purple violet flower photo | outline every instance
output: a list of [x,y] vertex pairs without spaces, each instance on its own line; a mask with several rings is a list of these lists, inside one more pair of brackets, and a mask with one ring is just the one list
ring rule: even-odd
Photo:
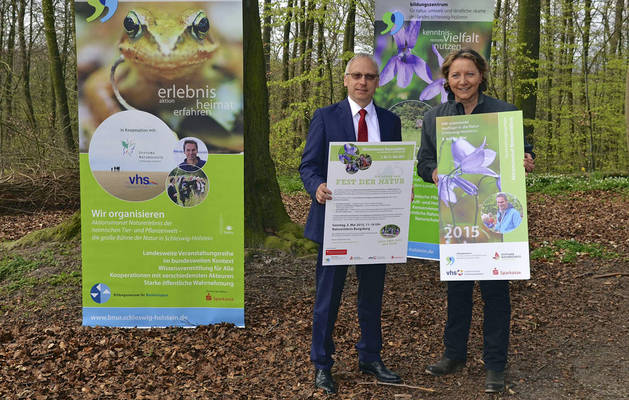
[[414,73],[426,82],[432,82],[430,71],[425,61],[411,52],[415,45],[420,31],[421,22],[418,20],[412,20],[408,25],[393,36],[397,46],[398,54],[390,58],[380,73],[380,86],[383,86],[389,82],[395,77],[397,77],[397,87],[406,88],[410,83]]
[[356,155],[358,150],[358,148],[352,144],[350,143],[346,144],[344,146],[345,153],[349,154],[350,155]]
[[354,157],[358,155],[359,151],[357,147],[351,143],[346,143],[348,144],[344,144],[343,149],[339,150],[339,161],[343,162],[345,164],[351,163],[353,158]]
[[387,34],[385,35],[377,35],[376,38],[376,43],[374,51],[374,59],[377,61],[378,65],[381,65],[382,58],[382,54],[387,47],[387,46],[389,42],[389,36],[391,36]]
[[[430,80],[425,80],[428,84],[421,93],[418,100],[423,101],[429,100],[441,93],[441,103],[447,102],[448,94],[444,87],[445,82],[446,82],[445,78],[440,78],[432,82],[432,74],[428,66]],[[437,56],[439,68],[441,68],[444,60],[434,45],[432,45],[433,53]]]

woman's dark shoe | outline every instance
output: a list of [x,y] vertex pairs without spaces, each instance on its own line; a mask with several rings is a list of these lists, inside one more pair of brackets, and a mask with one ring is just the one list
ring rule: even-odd
[[315,369],[315,387],[323,390],[327,394],[332,394],[337,392],[336,386],[332,377],[330,369]]
[[461,370],[465,365],[465,360],[452,360],[444,356],[437,363],[428,366],[425,370],[425,372],[434,376],[441,376],[451,374]]
[[505,387],[505,378],[504,371],[499,371],[487,370],[486,374],[485,393],[498,393],[504,391]]

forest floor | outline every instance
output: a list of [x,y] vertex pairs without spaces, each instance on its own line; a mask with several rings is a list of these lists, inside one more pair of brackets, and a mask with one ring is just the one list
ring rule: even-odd
[[[383,322],[384,347],[381,355],[387,366],[400,374],[408,387],[380,385],[358,371],[354,346],[359,334],[355,311],[356,277],[350,272],[334,336],[337,350],[333,375],[339,387],[339,394],[330,398],[353,399],[629,399],[629,197],[615,192],[597,191],[555,195],[533,194],[528,196],[532,280],[512,282],[512,330],[507,374],[508,390],[499,396],[483,394],[484,372],[482,361],[482,302],[476,289],[467,368],[453,376],[437,378],[424,374],[425,366],[439,358],[443,350],[442,335],[446,315],[445,284],[439,281],[438,263],[418,260],[389,266],[385,286]],[[313,368],[309,360],[311,316],[314,293],[315,256],[299,257],[272,251],[251,251],[245,267],[245,329],[225,324],[187,329],[121,329],[81,327],[80,244],[76,243],[46,243],[15,251],[0,250],[0,399],[297,399],[326,398],[313,388]],[[68,212],[41,212],[30,215],[0,215],[0,241],[13,240],[31,230],[57,223]],[[304,194],[283,196],[293,219],[303,224],[310,200]]]

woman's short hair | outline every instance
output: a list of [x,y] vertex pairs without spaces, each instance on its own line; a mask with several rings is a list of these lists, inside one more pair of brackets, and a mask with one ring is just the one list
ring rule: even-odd
[[456,59],[464,58],[473,61],[482,76],[482,81],[479,87],[479,91],[483,91],[487,89],[488,85],[488,81],[487,77],[489,72],[488,65],[484,58],[476,51],[470,48],[463,48],[463,49],[453,52],[447,55],[441,67],[441,72],[446,81],[443,86],[447,91],[451,91],[448,82],[448,76],[451,65]]

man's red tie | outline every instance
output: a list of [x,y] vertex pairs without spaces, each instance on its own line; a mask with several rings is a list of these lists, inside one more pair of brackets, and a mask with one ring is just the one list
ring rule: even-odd
[[366,113],[368,112],[364,109],[360,109],[359,111],[360,117],[358,124],[358,141],[361,142],[367,142],[368,140],[368,133],[367,126],[365,118]]

